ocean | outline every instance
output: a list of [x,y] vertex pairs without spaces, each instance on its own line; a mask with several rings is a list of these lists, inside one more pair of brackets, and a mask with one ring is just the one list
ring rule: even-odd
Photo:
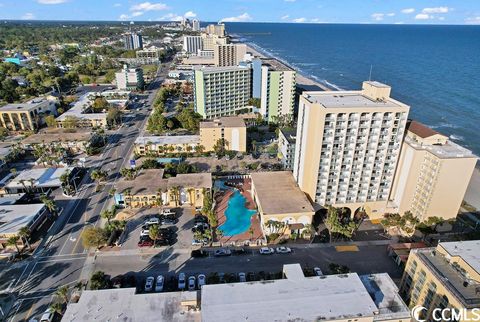
[[410,117],[417,120],[446,135],[453,141],[472,150],[475,154],[480,155],[480,138],[479,134],[480,122],[480,26],[385,25],[258,23],[227,23],[227,32],[263,51],[286,62],[304,75],[328,86],[333,89],[360,89],[362,81],[370,79],[380,81],[392,86],[392,97],[411,106]]

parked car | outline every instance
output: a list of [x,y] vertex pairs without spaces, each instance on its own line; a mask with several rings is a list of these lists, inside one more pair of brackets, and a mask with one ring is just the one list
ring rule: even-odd
[[203,241],[195,239],[193,239],[191,245],[194,246],[203,246],[204,242],[203,244]]
[[155,242],[155,247],[169,246],[174,244],[174,242],[173,240],[163,239],[157,239]]
[[206,276],[203,274],[199,274],[197,278],[198,282],[197,281],[198,285],[198,288],[201,289],[203,285],[206,285]]
[[202,215],[196,215],[194,218],[194,224],[203,223],[208,223],[208,218]]
[[142,230],[140,234],[141,237],[148,236],[149,236],[149,229],[142,229]]
[[160,219],[157,217],[154,216],[150,217],[144,221],[144,225],[149,225],[160,224]]
[[165,212],[160,215],[164,218],[176,218],[176,214],[173,212]]
[[174,225],[176,222],[176,220],[165,218],[161,220],[162,225]]
[[191,253],[191,257],[197,258],[206,257],[208,256],[208,252],[205,251],[201,249],[196,249],[198,250],[192,250]]
[[316,276],[323,276],[323,273],[319,267],[314,267],[314,268],[313,270]]
[[152,276],[148,277],[147,276],[144,288],[145,291],[148,292],[152,291],[153,287],[153,284],[155,280],[156,279]]
[[276,253],[282,254],[291,253],[291,249],[289,247],[281,246],[276,248]]
[[200,206],[195,208],[196,212],[200,212],[201,211],[203,207]]
[[161,213],[162,215],[168,213],[175,213],[169,208],[164,208]]
[[156,279],[155,290],[157,292],[161,292],[163,290],[164,284],[164,279],[163,275],[158,275]]
[[188,279],[188,290],[191,291],[195,290],[196,286],[196,280],[195,276],[190,276]]
[[241,271],[238,275],[239,282],[246,282],[246,274],[242,272]]
[[138,247],[150,247],[154,245],[154,241],[150,239],[141,239],[137,244]]
[[55,312],[50,308],[48,308],[42,315],[40,319],[40,322],[49,322],[53,321],[54,316]]
[[231,255],[231,251],[228,249],[222,249],[224,248],[215,250],[214,255],[219,257],[222,256],[229,256]]
[[178,289],[180,290],[184,290],[186,286],[186,278],[185,273],[180,273],[178,277]]
[[259,253],[263,255],[270,255],[274,253],[274,249],[272,248],[266,247],[262,247],[261,249],[260,247]]
[[243,248],[236,248],[232,250],[232,254],[235,255],[244,255],[246,254],[246,250]]

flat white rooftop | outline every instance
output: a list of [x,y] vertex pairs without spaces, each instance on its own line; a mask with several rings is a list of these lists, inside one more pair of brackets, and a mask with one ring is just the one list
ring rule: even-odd
[[320,277],[310,277],[292,280],[287,279],[255,282],[209,285],[202,287],[202,319],[209,322],[238,321],[309,321],[347,319],[352,319],[362,317],[372,317],[378,310],[374,302],[369,295],[357,274],[345,274]]
[[319,104],[326,108],[382,108],[405,107],[406,106],[390,98],[384,101],[374,100],[362,94],[362,91],[334,91],[322,92],[304,92],[303,95],[309,101],[315,104]]
[[1,107],[0,108],[0,112],[12,112],[23,111],[21,112],[29,111],[43,105],[49,104],[49,102],[47,98],[43,97],[37,97],[25,103],[13,103],[5,105]]
[[0,205],[0,235],[9,234],[14,234],[18,232],[21,228],[26,226],[31,222],[35,221],[37,215],[39,216],[44,207],[44,204],[30,204],[26,205]]
[[90,97],[91,93],[86,93],[77,100],[72,108],[67,111],[55,119],[58,121],[64,121],[67,117],[72,117],[80,119],[97,120],[102,119],[106,119],[106,113],[84,113],[84,110],[90,107]]
[[200,312],[195,310],[189,310],[188,305],[195,305],[197,301],[198,292],[174,292],[135,294],[136,288],[126,288],[124,289],[113,289],[93,291],[83,291],[78,303],[70,303],[62,319],[63,322],[98,321],[120,321],[143,322],[153,321],[178,322],[201,322],[201,317]]
[[448,242],[443,242],[438,245],[443,248],[452,256],[456,256],[460,257],[470,266],[476,271],[480,274],[480,240],[474,240],[470,241]]
[[39,168],[28,170],[22,171],[12,180],[5,186],[8,188],[22,188],[25,186],[22,184],[22,180],[28,188],[32,182],[35,187],[40,188],[55,188],[61,186],[60,178],[66,171],[74,169],[70,167],[67,168]]
[[405,143],[409,145],[413,148],[417,150],[425,150],[430,152],[439,158],[449,159],[458,158],[479,158],[470,151],[470,150],[450,140],[448,140],[446,144],[440,145],[425,145],[420,143],[407,135],[404,139]]
[[170,145],[193,144],[200,144],[200,135],[181,135],[179,136],[149,136],[139,137],[135,140],[135,144],[148,145],[148,144],[165,145]]

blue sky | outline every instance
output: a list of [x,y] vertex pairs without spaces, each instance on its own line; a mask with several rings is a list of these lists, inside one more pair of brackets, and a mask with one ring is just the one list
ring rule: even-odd
[[161,1],[103,0],[0,0],[0,19],[77,20],[116,20],[137,21],[178,20],[182,17],[195,18],[205,21],[213,21],[276,22],[318,23],[402,23],[409,24],[413,23],[424,24],[480,24],[480,0],[167,0]]

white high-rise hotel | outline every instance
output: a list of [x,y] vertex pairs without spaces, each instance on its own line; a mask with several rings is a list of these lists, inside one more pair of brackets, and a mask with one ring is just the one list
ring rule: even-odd
[[297,131],[297,140],[294,167],[294,175],[301,189],[316,203],[321,206],[345,207],[351,210],[352,215],[358,210],[365,210],[370,218],[380,218],[386,209],[409,111],[409,106],[390,98],[391,87],[377,82],[364,82],[362,91],[304,92],[300,98]]

